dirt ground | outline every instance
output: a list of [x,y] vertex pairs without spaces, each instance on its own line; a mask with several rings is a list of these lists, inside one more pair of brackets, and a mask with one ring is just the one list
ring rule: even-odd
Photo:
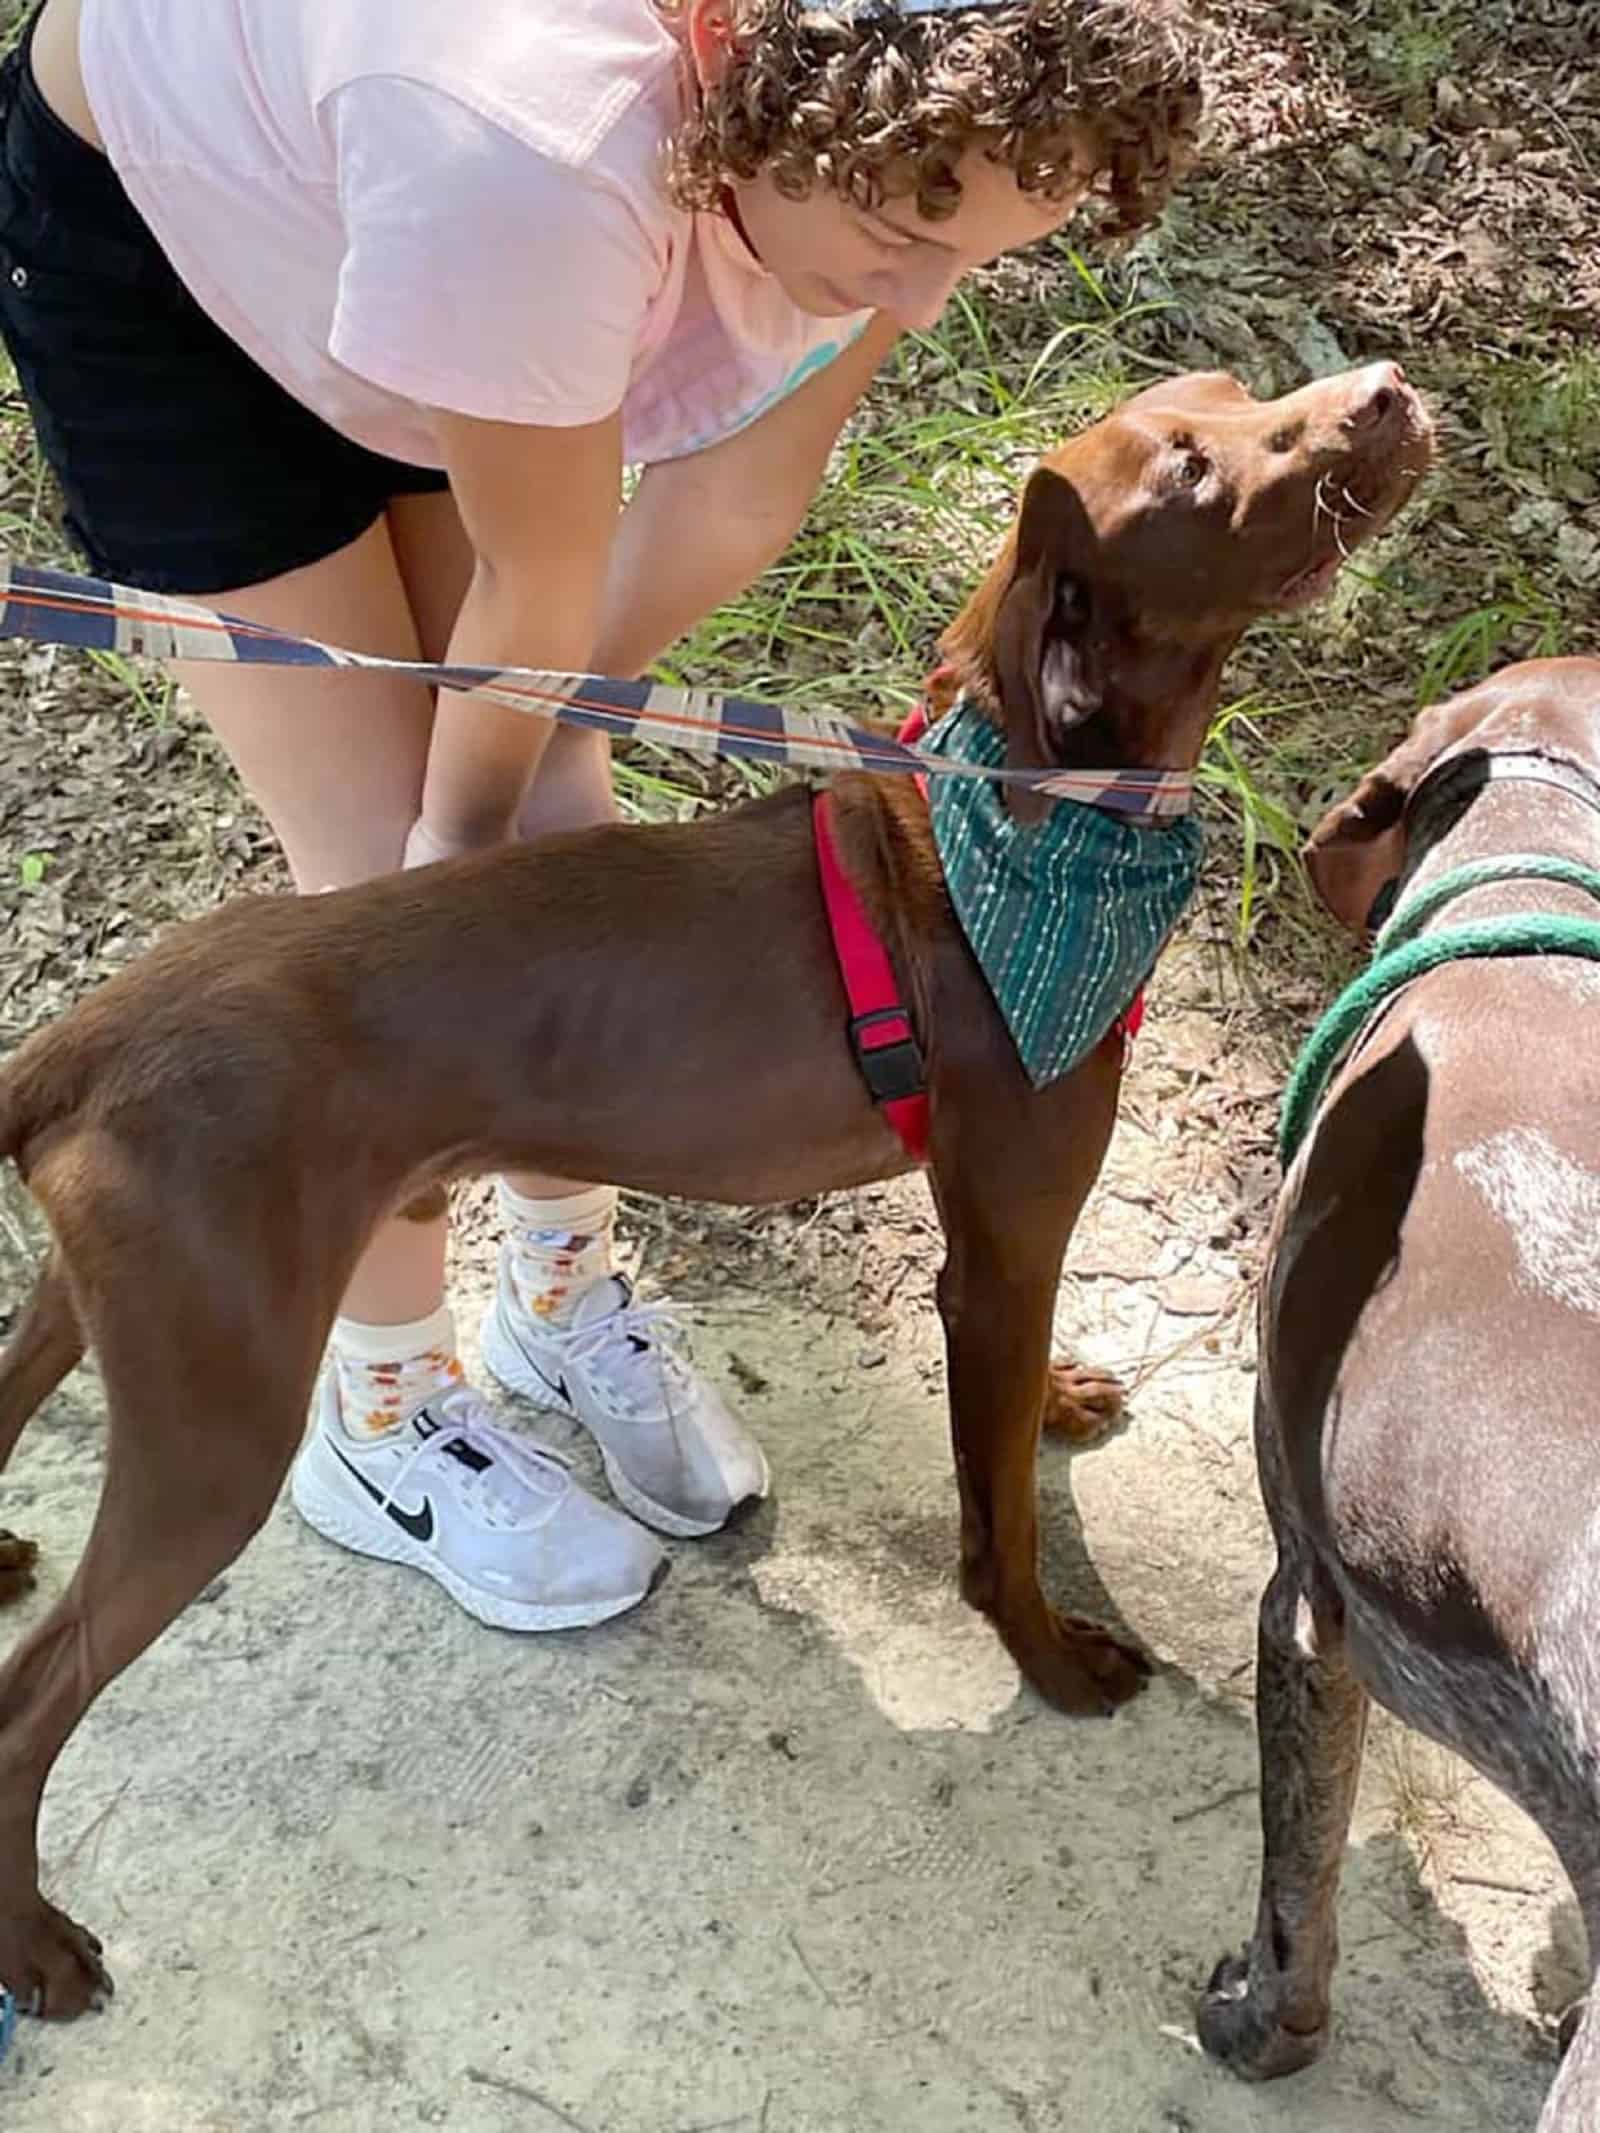
[[[733,1535],[675,1548],[671,1579],[635,1617],[582,1636],[517,1640],[476,1629],[424,1581],[339,1556],[281,1508],[255,1547],[96,1708],[57,1769],[42,1831],[48,1888],[102,1932],[122,1991],[111,2013],[64,2031],[25,2025],[0,2077],[3,2133],[355,2133],[411,2125],[592,2133],[991,2133],[1396,2133],[1530,2129],[1554,2069],[1553,2016],[1582,1984],[1581,1940],[1567,1888],[1538,1834],[1477,1777],[1388,1722],[1375,1725],[1346,1876],[1336,2038],[1317,2070],[1266,2090],[1243,2089],[1198,2056],[1190,2017],[1210,1964],[1249,1928],[1257,1857],[1251,1705],[1255,1606],[1269,1558],[1249,1447],[1250,1283],[1275,1182],[1270,1127],[1285,1062],[1342,960],[1270,850],[1243,930],[1237,790],[1217,786],[1210,880],[1156,987],[1110,1164],[1071,1254],[1058,1333],[1130,1385],[1129,1426],[1099,1450],[1042,1462],[1049,1584],[1068,1603],[1128,1625],[1162,1664],[1146,1697],[1107,1725],[1071,1724],[1040,1705],[954,1589],[956,1526],[932,1290],[939,1236],[920,1182],[754,1215],[640,1203],[628,1211],[648,1279],[691,1307],[702,1361],[744,1406],[773,1460],[774,1500]],[[1418,507],[1329,608],[1253,637],[1237,665],[1249,777],[1291,830],[1405,723],[1423,682],[1549,646],[1598,649],[1600,9],[1557,0],[1466,6],[1291,0],[1229,9],[1218,33],[1218,131],[1168,224],[1110,276],[1118,301],[1159,306],[1123,337],[1129,364],[1224,363],[1267,390],[1344,362],[1397,354],[1439,407],[1447,458]],[[162,707],[149,676],[0,647],[0,1048],[56,1012],[176,917],[281,879],[267,833],[189,717]],[[34,1622],[71,1573],[99,1487],[97,1383],[82,1372],[45,1411],[0,1484],[0,1520],[42,1541],[42,1584],[4,1634]],[[38,554],[48,515],[12,397],[0,537]],[[457,1233],[462,1324],[487,1280],[493,1239],[477,1192]],[[993,316],[1047,302],[1069,316],[1073,287],[999,275]],[[31,1245],[0,1201],[0,1321]]]

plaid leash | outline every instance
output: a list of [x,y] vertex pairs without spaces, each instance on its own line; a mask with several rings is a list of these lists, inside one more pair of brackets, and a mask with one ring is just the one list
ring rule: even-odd
[[829,714],[807,712],[738,695],[570,673],[405,661],[352,652],[227,615],[195,602],[0,558],[0,636],[129,656],[365,670],[401,674],[525,713],[707,757],[720,755],[800,768],[975,779],[1015,784],[1148,823],[1185,815],[1191,810],[1194,780],[1188,771],[1132,768],[1082,771],[1012,769],[928,756],[885,735]]

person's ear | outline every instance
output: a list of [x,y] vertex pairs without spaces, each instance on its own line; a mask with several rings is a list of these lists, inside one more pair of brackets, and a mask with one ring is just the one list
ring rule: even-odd
[[684,44],[697,81],[702,90],[714,88],[721,79],[733,48],[734,30],[730,0],[689,0],[683,19]]

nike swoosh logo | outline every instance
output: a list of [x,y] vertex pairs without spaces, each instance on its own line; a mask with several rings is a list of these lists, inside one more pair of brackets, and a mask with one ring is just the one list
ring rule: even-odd
[[524,1351],[525,1358],[533,1372],[550,1391],[570,1406],[571,1399],[564,1376],[553,1379]]
[[386,1501],[382,1491],[373,1485],[339,1449],[329,1438],[329,1443],[336,1456],[360,1486],[398,1526],[417,1542],[425,1544],[432,1540],[435,1524],[431,1499],[424,1497],[419,1511],[409,1512],[393,1501]]

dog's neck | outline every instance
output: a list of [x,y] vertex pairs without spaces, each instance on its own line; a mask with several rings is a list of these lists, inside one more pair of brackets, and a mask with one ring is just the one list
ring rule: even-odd
[[1545,758],[1553,775],[1542,776],[1534,760],[1524,769],[1515,756],[1497,756],[1492,776],[1435,786],[1431,804],[1427,787],[1420,788],[1409,833],[1405,885],[1424,883],[1470,861],[1518,852],[1539,853],[1600,869],[1600,774],[1556,756]]
[[1130,619],[1096,632],[1085,649],[1100,706],[1082,721],[1052,734],[1052,753],[1061,768],[1192,768],[1198,763],[1219,698],[1222,669],[1236,638],[1223,645],[1192,646],[1148,633]]
[[[1142,630],[1130,619],[1095,628],[1083,649],[1097,708],[1073,724],[1051,728],[1048,760],[1038,760],[1036,767],[1070,769],[1193,768],[1199,761],[1219,697],[1222,670],[1239,637],[1234,633],[1223,644],[1187,645]],[[971,702],[1003,730],[1007,723],[998,676],[990,657],[974,660],[957,654],[940,665],[929,679],[924,696],[931,715],[941,714],[963,699]]]

